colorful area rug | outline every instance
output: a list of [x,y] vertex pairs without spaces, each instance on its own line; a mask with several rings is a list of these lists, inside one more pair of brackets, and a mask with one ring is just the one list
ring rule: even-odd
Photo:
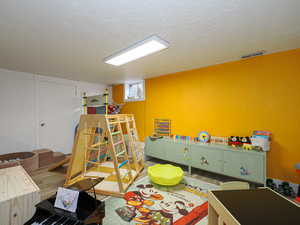
[[153,184],[151,182],[148,177],[144,177],[134,183],[125,195],[123,199],[111,197],[105,201],[106,207],[105,217],[103,223],[105,225],[112,225],[116,224],[121,225],[125,224],[136,225],[186,225],[207,224],[208,205],[207,198],[207,191],[210,190],[218,189],[218,185],[211,184],[194,178],[186,177],[184,179],[180,184],[172,187],[165,187]]

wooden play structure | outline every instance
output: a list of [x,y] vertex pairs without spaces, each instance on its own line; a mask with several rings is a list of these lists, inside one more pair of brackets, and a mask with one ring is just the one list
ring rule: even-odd
[[69,186],[81,179],[104,177],[105,179],[95,187],[96,193],[101,194],[122,197],[123,195],[144,167],[143,144],[139,140],[133,115],[128,114],[102,115],[95,114],[91,115],[82,115],[80,121],[73,148],[69,167],[67,172],[65,186]]
[[83,93],[82,102],[83,110],[83,114],[109,114],[108,106],[109,106],[108,100],[109,94],[109,93],[108,89],[105,89],[104,93],[99,95],[89,96],[87,96],[85,92]]

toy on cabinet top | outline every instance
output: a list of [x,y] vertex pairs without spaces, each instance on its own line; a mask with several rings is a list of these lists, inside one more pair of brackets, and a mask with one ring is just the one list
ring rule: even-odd
[[158,135],[159,136],[170,136],[171,134],[171,120],[169,119],[154,119],[154,133]]
[[149,137],[151,141],[155,141],[155,140],[163,138],[163,136],[160,136],[155,133],[153,135]]
[[240,138],[242,146],[243,149],[248,150],[252,150],[252,148],[251,141],[249,136],[245,136],[247,137],[242,137]]
[[206,144],[208,143],[213,144],[228,145],[234,148],[241,148],[245,150],[268,151],[270,147],[270,137],[271,133],[267,131],[254,131],[252,136],[243,136],[245,137],[237,136],[224,137],[220,136],[210,136],[208,132],[204,131],[201,131],[198,136],[199,137],[184,136],[180,135],[170,135],[169,137],[175,142],[180,141],[178,142],[182,142],[189,143],[190,142]]
[[227,145],[228,145],[228,137],[212,136],[210,136],[210,143],[212,144]]
[[201,143],[208,143],[210,138],[210,137],[209,133],[205,131],[201,131],[198,136],[200,137],[198,137]]
[[173,135],[170,135],[170,137],[174,142],[178,141],[181,142],[185,142],[187,143],[194,140],[194,138],[189,136],[175,135],[171,134]]
[[264,151],[269,151],[270,149],[270,147],[271,133],[267,131],[254,131],[252,136],[251,139],[252,144],[254,149]]
[[230,136],[229,139],[228,144],[233,147],[240,147],[241,145],[241,141],[239,136]]

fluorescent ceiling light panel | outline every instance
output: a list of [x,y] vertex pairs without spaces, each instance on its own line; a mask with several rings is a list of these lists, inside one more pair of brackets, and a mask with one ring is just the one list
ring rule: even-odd
[[169,47],[169,43],[163,40],[157,36],[152,36],[148,38],[133,45],[132,46],[127,48],[104,59],[104,62],[115,66],[119,66],[137,59],[159,51],[165,49]]

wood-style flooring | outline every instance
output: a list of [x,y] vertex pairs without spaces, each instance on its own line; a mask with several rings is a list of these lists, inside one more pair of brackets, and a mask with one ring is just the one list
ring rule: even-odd
[[[60,170],[60,172],[50,172],[48,171],[48,167],[46,167],[35,171],[30,174],[33,179],[35,182],[39,187],[41,191],[41,200],[46,199],[56,193],[58,187],[62,187],[64,183],[65,179],[65,173],[60,173],[63,172],[67,172],[64,170]],[[230,178],[215,174],[209,173],[204,171],[193,169],[192,174],[191,176],[197,179],[198,179],[211,183],[219,185],[219,182],[223,182],[233,180],[233,178]],[[147,171],[147,167],[153,165],[157,163],[166,163],[165,161],[154,159],[150,159],[152,160],[147,160],[145,163],[145,167],[143,171],[139,176],[137,179],[146,175]],[[97,195],[97,199],[102,199],[106,197],[106,196]],[[185,171],[186,175],[189,176],[187,172],[187,168],[183,166],[181,166]]]

